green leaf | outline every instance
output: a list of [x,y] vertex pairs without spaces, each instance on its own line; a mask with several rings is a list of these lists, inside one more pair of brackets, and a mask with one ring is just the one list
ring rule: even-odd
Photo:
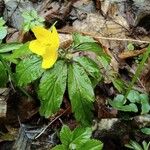
[[91,42],[85,42],[87,43],[83,43],[79,45],[76,47],[75,46],[75,51],[90,51],[96,53],[97,55],[101,55],[103,53],[103,49],[102,48],[99,44]]
[[143,147],[144,150],[149,150],[150,145],[150,141],[149,143],[146,143],[144,140],[142,143]]
[[0,60],[0,87],[5,87],[8,80],[8,77],[7,72],[4,66]]
[[29,42],[28,42],[24,44],[20,47],[19,48],[19,49],[14,50],[12,55],[10,55],[10,58],[15,59],[16,58],[20,58],[24,56],[24,57],[29,54],[33,54],[32,53],[29,49]]
[[139,65],[138,66],[134,76],[133,77],[131,82],[130,83],[124,98],[124,105],[126,103],[126,99],[134,84],[138,79],[142,71],[142,69],[145,67],[143,67],[145,63],[149,57],[150,51],[150,45],[149,45],[146,51],[143,55],[143,57]]
[[130,103],[129,105],[123,105],[124,100],[124,96],[120,94],[119,94],[114,98],[113,102],[112,100],[109,100],[109,104],[114,108],[118,110],[132,112],[138,112],[138,108],[137,107],[134,103]]
[[126,144],[125,146],[131,149],[138,150],[143,150],[140,144],[135,141],[131,140],[130,140],[129,144]]
[[96,58],[98,58],[98,62],[99,60],[100,62],[104,68],[104,69],[108,69],[109,66],[111,61],[111,57],[104,53],[105,54],[102,54]]
[[74,33],[73,35],[73,39],[74,45],[75,47],[82,43],[91,42],[96,42],[93,38],[88,36],[84,36],[78,33]]
[[5,24],[5,20],[1,17],[0,18],[0,27],[4,25]]
[[76,150],[102,150],[103,146],[103,143],[100,141],[92,139],[93,140],[88,140],[85,144],[84,142],[84,146],[83,144],[79,149]]
[[92,135],[92,131],[91,128],[83,128],[79,127],[81,128],[76,128],[73,132],[73,137],[72,141],[69,146],[70,149],[73,144],[73,148],[74,146],[77,150],[80,146],[81,148],[81,144],[82,145],[89,140]]
[[71,143],[72,139],[72,133],[68,126],[64,125],[63,126],[60,132],[60,138],[61,142],[64,146],[64,147],[68,148],[70,143]]
[[129,105],[125,105],[120,107],[119,109],[118,107],[118,110],[130,112],[138,112],[138,108],[137,107],[134,103],[130,103]]
[[130,42],[127,46],[127,48],[129,51],[133,51],[134,49],[134,45],[131,43]]
[[77,57],[73,59],[76,61],[81,65],[82,65],[82,66],[88,74],[89,75],[97,80],[97,84],[99,82],[102,77],[100,71],[99,66],[91,59],[87,57],[83,57],[85,56],[81,57]]
[[140,96],[139,92],[134,90],[131,90],[128,95],[127,98],[130,102],[135,103],[135,102],[139,102],[140,98],[139,96]]
[[51,149],[54,150],[68,150],[66,149],[65,149],[64,145],[58,145],[53,148]]
[[150,135],[150,128],[145,128],[147,127],[141,129],[141,131],[145,134]]
[[59,110],[60,106],[62,102],[63,96],[66,88],[67,70],[67,66],[65,62],[60,60],[61,61],[57,61],[57,62],[54,66],[54,67],[46,71],[42,77],[41,82],[40,80],[39,91],[38,93],[41,99],[41,106],[40,111],[41,115],[46,116],[44,117],[48,117],[50,116]]
[[113,78],[112,81],[112,82],[114,86],[120,93],[124,91],[125,85],[123,81],[122,80]]
[[70,65],[69,64],[68,75],[68,87],[69,97],[71,102],[72,108],[72,110],[75,114],[76,119],[81,122],[85,125],[90,124],[92,115],[91,111],[93,107],[92,103],[94,100],[94,93],[91,82],[88,76],[82,67],[75,63],[74,63]]
[[124,96],[120,94],[118,94],[114,99],[113,101],[109,100],[109,104],[113,107],[115,108],[119,108],[119,107],[123,106],[123,102]]
[[0,27],[0,40],[4,38],[7,34],[7,27]]
[[39,16],[36,10],[29,10],[31,11],[26,11],[22,13],[22,18],[23,16],[24,20],[23,28],[25,32],[30,30],[31,29],[35,26],[43,26],[44,18]]
[[16,76],[17,82],[19,86],[24,86],[41,77],[41,76],[44,71],[45,70],[41,68],[41,60],[40,58],[35,56],[31,56],[30,58],[26,58],[24,59],[17,65],[16,70]]
[[9,52],[13,50],[18,49],[24,44],[20,43],[9,43],[7,44],[0,44],[0,53],[4,53]]
[[142,107],[142,109],[141,107],[142,111],[141,114],[145,114],[149,113],[150,109],[149,98],[147,94],[140,94],[140,99]]

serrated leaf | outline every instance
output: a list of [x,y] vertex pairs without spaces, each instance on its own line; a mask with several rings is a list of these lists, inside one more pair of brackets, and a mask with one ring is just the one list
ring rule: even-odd
[[73,36],[74,47],[75,46],[77,46],[82,43],[89,42],[96,42],[93,38],[88,36],[84,36],[78,33],[74,33]]
[[29,49],[29,42],[28,42],[24,44],[20,47],[20,48],[13,51],[13,54],[10,55],[10,59],[14,59],[24,57],[22,56],[26,57],[24,56],[28,55],[32,53]]
[[65,149],[64,145],[58,145],[53,148],[51,149],[54,150],[68,150],[66,149]]
[[24,44],[20,43],[9,43],[7,44],[0,44],[0,53],[4,53],[12,51],[16,49],[18,49]]
[[68,126],[64,125],[61,130],[60,133],[60,138],[61,142],[64,146],[64,147],[68,148],[70,143],[71,143],[72,139],[72,133]]
[[101,55],[103,52],[102,48],[99,44],[91,42],[85,42],[87,43],[83,43],[78,46],[73,50],[78,51],[90,51],[96,53],[97,55]]
[[80,146],[81,148],[81,144],[82,145],[89,140],[92,135],[92,131],[91,128],[76,128],[73,132],[73,136],[72,141],[69,146],[71,149],[72,144],[77,150]]
[[16,79],[19,86],[24,86],[39,78],[40,76],[41,78],[41,76],[44,71],[45,70],[41,68],[41,59],[39,57],[33,56],[32,57],[23,59],[17,66],[16,69]]
[[2,26],[1,28],[0,26],[0,40],[4,38],[7,34],[7,28]]
[[140,96],[139,92],[134,90],[131,90],[128,95],[127,98],[130,102],[135,103],[135,102],[139,102],[140,98],[139,96]]
[[139,98],[140,96],[140,101],[142,106],[141,107],[142,111],[141,114],[145,114],[149,113],[150,109],[149,98],[147,94],[140,94]]
[[84,142],[84,146],[83,144],[79,149],[76,150],[102,150],[103,146],[103,143],[100,141],[92,139],[93,140],[88,140],[85,144]]
[[91,59],[87,57],[82,56],[84,57],[75,57],[74,60],[77,61],[81,66],[82,64],[82,66],[89,75],[97,80],[98,83],[102,77],[100,71],[99,66]]
[[48,117],[50,116],[59,110],[60,106],[62,102],[63,96],[66,88],[67,70],[67,66],[65,62],[60,60],[61,61],[57,61],[57,62],[54,66],[54,67],[46,71],[42,77],[41,82],[40,80],[39,90],[38,94],[41,99],[41,106],[40,111],[41,115],[46,116],[44,117]]
[[93,103],[94,99],[94,94],[91,82],[88,76],[82,67],[75,63],[69,65],[68,74],[68,87],[69,97],[71,102],[72,108],[72,110],[75,114],[76,119],[81,122],[82,122],[82,124],[86,125],[90,123],[92,115],[91,111],[93,107],[92,101]]
[[147,127],[141,129],[141,131],[145,134],[150,135],[150,128],[145,128]]
[[8,80],[8,77],[7,72],[4,66],[0,60],[0,87],[5,87]]

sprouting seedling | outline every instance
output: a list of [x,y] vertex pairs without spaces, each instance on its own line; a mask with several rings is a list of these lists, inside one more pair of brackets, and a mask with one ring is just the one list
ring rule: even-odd
[[31,11],[24,11],[22,14],[23,19],[24,17],[23,29],[25,32],[29,31],[31,29],[35,26],[43,26],[43,24],[45,20],[44,18],[38,15],[37,11],[33,10],[29,10]]

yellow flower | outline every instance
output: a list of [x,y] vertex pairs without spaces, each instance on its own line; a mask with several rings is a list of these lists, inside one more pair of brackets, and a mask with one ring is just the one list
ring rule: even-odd
[[59,36],[55,27],[56,26],[52,26],[51,29],[52,30],[47,30],[44,28],[40,26],[37,26],[32,29],[32,30],[36,38],[36,40],[31,41],[29,45],[29,49],[34,53],[38,55],[42,56],[43,59],[42,64],[42,68],[47,69],[52,67],[56,61],[58,57],[59,40]]

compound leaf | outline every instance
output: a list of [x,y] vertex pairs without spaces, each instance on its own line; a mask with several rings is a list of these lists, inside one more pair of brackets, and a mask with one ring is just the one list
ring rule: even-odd
[[42,77],[41,82],[40,80],[39,91],[39,96],[41,99],[41,106],[40,111],[41,115],[46,116],[44,117],[48,117],[50,116],[54,113],[58,111],[62,102],[63,96],[66,88],[67,70],[67,66],[65,62],[60,60],[61,61],[57,61],[57,62],[54,66],[54,67],[46,71]]
[[40,77],[44,71],[45,70],[41,68],[41,59],[35,56],[31,56],[31,57],[23,59],[17,66],[16,69],[16,79],[19,86],[24,86]]
[[72,110],[75,114],[75,118],[83,124],[85,125],[89,124],[91,120],[92,114],[91,109],[92,111],[93,106],[92,102],[94,101],[94,94],[91,82],[88,76],[83,68],[84,67],[82,67],[75,63],[74,63],[70,65],[69,64],[68,77],[68,87],[69,97],[71,102],[72,108]]

